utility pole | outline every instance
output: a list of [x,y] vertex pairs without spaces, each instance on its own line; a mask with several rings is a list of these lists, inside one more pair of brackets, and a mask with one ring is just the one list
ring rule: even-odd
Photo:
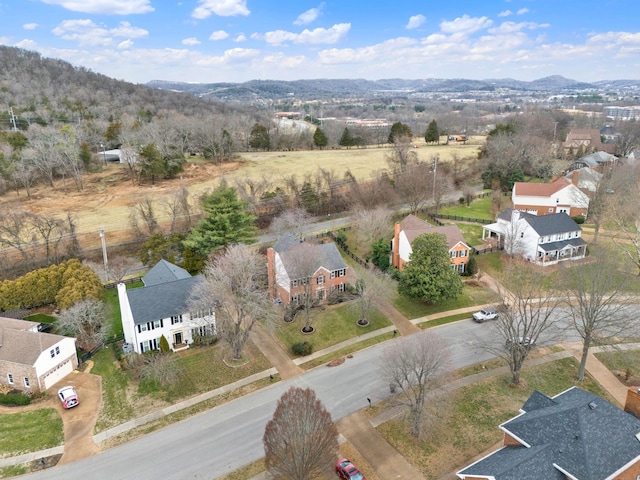
[[14,113],[13,112],[12,107],[10,107],[9,110],[10,119],[12,126],[11,132],[12,131],[14,132],[18,131],[18,130]]
[[433,175],[433,196],[432,200],[435,206],[436,192],[436,177],[437,165],[438,157],[437,154],[434,158]]
[[105,279],[108,283],[109,279],[108,261],[107,257],[106,242],[105,234],[103,225],[100,228],[100,235],[102,247],[104,265],[105,273]]

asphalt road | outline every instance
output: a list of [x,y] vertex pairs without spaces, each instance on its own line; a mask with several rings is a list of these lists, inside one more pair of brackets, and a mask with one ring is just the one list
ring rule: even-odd
[[[292,380],[278,383],[123,445],[77,462],[24,476],[31,479],[107,478],[122,479],[161,478],[166,479],[214,479],[264,456],[262,437],[266,424],[273,414],[278,398],[292,385],[312,388],[336,421],[367,406],[367,397],[377,402],[390,396],[389,386],[381,378],[379,369],[380,355],[386,344],[381,344],[358,352],[337,367],[318,367]],[[454,367],[458,368],[491,358],[493,355],[479,346],[492,342],[491,325],[474,323],[470,320],[437,327],[438,333],[451,345]]]

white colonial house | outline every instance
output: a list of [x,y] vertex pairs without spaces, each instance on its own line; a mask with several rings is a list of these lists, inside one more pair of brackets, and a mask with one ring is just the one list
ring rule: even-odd
[[29,321],[0,317],[0,383],[15,389],[27,392],[37,392],[46,390],[75,370],[78,365],[75,343],[75,338],[42,332],[38,331],[38,323]]
[[517,210],[525,211],[540,216],[559,213],[566,213],[572,217],[582,216],[586,217],[590,198],[568,179],[563,176],[550,183],[514,182],[512,194],[512,207]]
[[125,340],[132,350],[138,353],[159,349],[162,335],[166,338],[172,351],[186,350],[197,336],[215,335],[216,331],[215,315],[214,311],[200,312],[190,312],[188,305],[189,297],[194,286],[204,279],[200,276],[192,276],[185,270],[162,259],[142,279],[145,286],[127,290],[123,282],[118,285],[118,294]]
[[529,213],[511,209],[507,209],[498,215],[496,223],[483,226],[483,239],[496,237],[500,246],[511,255],[518,256],[542,266],[557,264],[561,261],[581,259],[585,257],[587,244],[581,236],[582,229],[574,220],[565,213],[560,213],[538,216]]

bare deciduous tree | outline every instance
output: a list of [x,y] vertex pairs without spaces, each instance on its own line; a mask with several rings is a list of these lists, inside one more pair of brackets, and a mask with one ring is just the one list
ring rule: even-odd
[[361,245],[369,246],[374,242],[382,238],[391,238],[392,234],[392,229],[393,211],[386,207],[378,207],[371,209],[366,209],[361,207],[357,207],[352,214],[354,228],[358,244]]
[[305,242],[301,242],[291,246],[286,252],[287,264],[286,271],[277,269],[275,273],[276,277],[276,282],[281,284],[289,281],[295,288],[302,287],[302,293],[298,294],[297,298],[297,302],[293,301],[291,303],[296,303],[304,309],[305,319],[303,331],[308,332],[312,332],[312,317],[311,312],[313,307],[317,305],[318,301],[313,283],[313,277],[319,266],[325,264],[323,261],[323,252],[318,245]]
[[408,136],[398,136],[391,145],[391,151],[386,155],[386,159],[390,167],[393,172],[403,171],[409,164],[417,162],[417,155],[414,150],[414,146],[411,141],[412,139]]
[[170,233],[181,232],[188,232],[193,223],[194,210],[191,204],[188,190],[185,186],[175,191],[170,198],[166,201],[165,205],[171,219]]
[[395,340],[384,351],[382,361],[382,374],[393,390],[400,388],[400,393],[396,398],[397,402],[408,410],[408,418],[411,425],[411,432],[413,436],[420,437],[429,421],[435,420],[434,412],[425,405],[428,393],[437,387],[451,367],[450,352],[446,343],[432,330],[426,330],[422,332]]
[[495,326],[500,338],[504,341],[506,348],[501,346],[493,348],[494,352],[507,361],[512,377],[512,384],[520,384],[520,373],[532,346],[538,342],[540,335],[552,326],[553,317],[563,300],[548,287],[548,277],[540,268],[522,260],[511,260],[506,266],[500,279],[499,292],[500,301],[504,307],[500,312]]
[[75,336],[79,347],[86,350],[91,350],[105,340],[110,335],[110,324],[105,314],[105,306],[103,302],[92,299],[86,299],[61,312],[57,320],[58,329],[63,332]]
[[401,197],[409,206],[412,214],[417,214],[418,210],[428,201],[433,198],[434,176],[434,172],[431,165],[424,163],[413,162],[406,165],[396,176],[396,187]]
[[230,346],[232,358],[236,360],[241,359],[243,350],[252,328],[259,322],[270,323],[275,317],[274,306],[263,283],[266,277],[265,262],[253,249],[238,245],[230,247],[222,254],[206,265],[204,271],[204,279],[195,286],[189,300],[189,306],[192,311],[204,311],[215,310],[218,336]]
[[640,211],[638,207],[640,203],[640,168],[631,166],[621,168],[615,172],[615,177],[610,186],[619,200],[610,202],[611,219],[615,225],[616,231],[612,238],[613,241],[620,251],[638,270],[638,276],[640,276]]
[[615,261],[615,253],[602,250],[592,253],[589,263],[565,269],[563,277],[569,308],[569,316],[571,323],[582,339],[582,355],[577,380],[582,381],[584,377],[586,362],[590,347],[621,335],[630,336],[636,332],[630,310],[630,301],[634,301],[633,297],[629,295],[628,286],[629,278],[619,270],[620,265]]
[[273,417],[267,424],[263,438],[265,453],[265,464],[268,472],[276,478],[287,480],[312,480],[329,473],[336,459],[338,450],[338,432],[330,414],[316,396],[313,390],[291,387],[279,400]]
[[304,229],[304,227],[312,222],[312,217],[303,208],[294,208],[286,210],[281,214],[273,219],[269,227],[269,231],[277,236],[281,236],[286,234],[290,234],[301,239]]

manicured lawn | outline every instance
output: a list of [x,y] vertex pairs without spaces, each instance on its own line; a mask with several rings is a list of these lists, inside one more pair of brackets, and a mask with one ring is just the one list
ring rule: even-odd
[[281,321],[277,330],[277,335],[287,350],[288,354],[292,357],[296,357],[291,350],[292,344],[308,341],[313,347],[313,351],[320,350],[357,336],[391,325],[390,321],[374,308],[372,308],[368,317],[369,325],[365,327],[358,326],[356,322],[359,317],[358,311],[350,304],[337,305],[339,306],[327,307],[324,311],[314,310],[311,317],[315,319],[312,324],[316,331],[311,334],[304,334],[300,331],[304,325],[304,312],[298,312],[294,321],[288,324]]
[[[465,241],[469,246],[478,247],[484,247],[484,242],[482,239],[482,227],[481,225],[465,223],[457,223],[457,225],[462,234]],[[442,222],[448,224],[453,224],[448,222]]]
[[55,317],[48,315],[40,313],[36,314],[34,314],[24,318],[24,320],[26,320],[41,323],[47,323],[52,324],[56,321]]
[[[420,440],[413,439],[401,420],[395,419],[380,425],[377,429],[408,461],[421,470],[425,478],[442,478],[446,474],[466,466],[472,458],[499,443],[504,435],[497,425],[519,414],[519,409],[535,389],[552,396],[557,394],[576,384],[574,378],[579,364],[572,357],[523,371],[523,386],[514,389],[505,376],[485,380],[445,395],[448,404],[439,425],[431,430],[431,434]],[[604,397],[608,398],[605,391],[589,377],[579,383],[579,387]]]
[[449,215],[453,215],[466,218],[473,218],[490,220],[494,218],[492,211],[492,200],[490,195],[482,198],[472,201],[469,207],[465,205],[460,205],[444,207],[439,211],[440,214]]
[[162,388],[146,382],[141,384],[133,380],[129,374],[120,367],[111,348],[104,349],[92,358],[96,364],[91,372],[102,376],[103,404],[96,427],[96,433],[191,396],[209,391],[270,368],[270,364],[262,354],[249,341],[245,351],[250,361],[244,365],[235,367],[227,366],[223,360],[226,354],[226,345],[219,343],[211,347],[194,348],[175,356],[181,373],[179,381],[174,385]]
[[636,377],[640,376],[640,350],[613,350],[594,354],[610,371],[615,373],[617,372],[624,376],[629,375],[629,377]]
[[403,315],[409,319],[413,319],[433,314],[456,309],[496,302],[499,299],[495,293],[485,288],[478,286],[465,285],[462,293],[457,299],[445,301],[436,305],[428,305],[420,301],[399,295],[393,300],[393,304]]
[[44,408],[20,413],[0,415],[0,456],[13,456],[28,452],[55,447],[63,444],[63,424],[62,419],[56,410],[51,408]]

